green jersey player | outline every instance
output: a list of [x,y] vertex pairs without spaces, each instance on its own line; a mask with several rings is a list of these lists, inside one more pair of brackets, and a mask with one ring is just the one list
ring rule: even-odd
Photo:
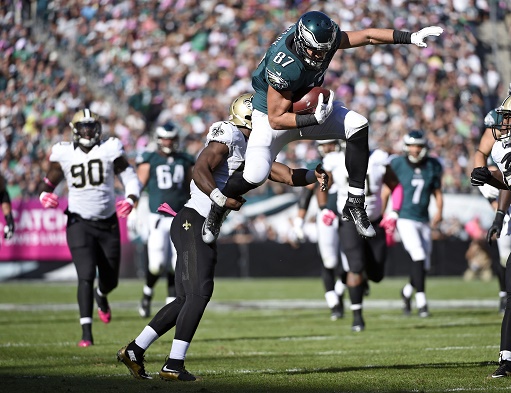
[[290,112],[294,95],[299,89],[322,85],[327,68],[338,50],[378,44],[413,44],[426,48],[425,37],[440,35],[444,30],[439,27],[427,27],[415,33],[385,29],[374,28],[357,31],[341,31],[337,24],[322,12],[311,11],[302,15],[297,22],[286,30],[273,42],[252,76],[252,85],[255,91],[253,119],[254,133],[248,144],[245,169],[242,177],[232,177],[222,190],[215,189],[210,197],[213,202],[211,211],[204,225],[202,238],[207,244],[217,239],[225,209],[238,209],[240,205],[239,199],[244,193],[261,185],[268,177],[273,162],[280,150],[291,141],[303,139],[313,140],[336,139],[346,140],[346,165],[349,176],[348,195],[346,203],[341,213],[343,219],[354,221],[359,234],[365,237],[375,237],[375,232],[364,209],[364,187],[369,155],[368,140],[368,122],[365,117],[345,107],[342,102],[334,101],[334,92],[330,92],[328,102],[324,103],[322,93],[318,98],[318,104],[313,114],[297,114]]

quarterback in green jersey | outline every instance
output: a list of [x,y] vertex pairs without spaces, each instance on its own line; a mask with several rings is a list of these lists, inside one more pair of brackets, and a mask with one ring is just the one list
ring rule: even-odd
[[[431,227],[435,227],[442,221],[443,195],[441,188],[442,166],[436,158],[427,155],[427,141],[423,132],[419,130],[413,130],[404,137],[404,154],[393,159],[390,164],[402,187],[403,192],[402,201],[397,222],[397,229],[404,247],[412,259],[412,264],[409,283],[403,288],[402,293],[405,314],[411,314],[411,296],[414,290],[416,291],[415,298],[420,318],[429,316],[425,292],[425,276],[430,267],[430,256],[432,248]],[[428,209],[431,195],[436,199],[436,212],[430,224]]]
[[255,91],[253,102],[253,134],[248,144],[245,169],[241,178],[235,177],[231,178],[221,192],[215,192],[211,197],[213,204],[203,229],[203,240],[207,243],[213,242],[219,234],[221,222],[226,209],[233,209],[225,202],[234,200],[250,190],[258,187],[267,179],[273,162],[282,148],[290,142],[301,139],[312,140],[339,139],[346,141],[346,165],[349,176],[349,185],[347,201],[341,213],[343,220],[353,221],[360,236],[374,237],[376,233],[369,220],[364,208],[364,187],[369,155],[368,138],[368,121],[364,116],[346,108],[342,102],[335,100],[332,90],[327,103],[320,94],[314,114],[296,114],[291,111],[294,93],[303,88],[322,85],[327,68],[338,50],[378,44],[413,44],[426,48],[425,37],[440,35],[443,31],[442,27],[431,26],[414,33],[387,29],[372,28],[356,31],[341,31],[337,23],[324,13],[312,10],[302,15],[297,22],[287,29],[272,43],[252,76],[252,85]]

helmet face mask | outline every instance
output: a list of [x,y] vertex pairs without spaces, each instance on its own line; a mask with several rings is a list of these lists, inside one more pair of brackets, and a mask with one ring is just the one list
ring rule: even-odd
[[71,122],[69,124],[72,129],[74,142],[86,148],[91,148],[100,142],[100,140],[102,129],[101,123],[98,116],[87,108],[77,112],[73,117]]
[[414,130],[406,134],[404,138],[404,142],[403,151],[407,153],[407,157],[410,162],[415,164],[421,162],[425,157],[427,153],[428,149],[427,144],[427,140],[423,132],[419,130]]
[[168,122],[158,127],[155,129],[155,133],[157,140],[157,144],[160,151],[167,155],[170,155],[176,151],[177,151],[179,143],[179,128],[172,122]]
[[252,131],[252,112],[253,108],[252,103],[253,94],[249,93],[245,93],[234,100],[230,106],[228,119],[233,125],[244,127]]
[[511,146],[511,95],[509,95],[503,102],[500,107],[496,109],[497,114],[497,118],[495,124],[491,126],[493,136],[496,141],[501,141],[505,147]]
[[328,16],[321,12],[317,11],[310,11],[301,16],[296,25],[295,40],[295,45],[297,52],[303,59],[308,67],[315,70],[321,69],[324,61],[331,50],[336,39],[338,28]]

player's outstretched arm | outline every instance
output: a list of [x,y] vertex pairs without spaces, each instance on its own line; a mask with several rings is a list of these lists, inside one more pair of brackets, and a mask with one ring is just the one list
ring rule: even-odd
[[413,33],[409,32],[390,29],[380,29],[374,28],[355,31],[343,31],[339,49],[345,49],[369,45],[390,44],[413,44],[419,47],[427,48],[426,38],[433,36],[438,36],[443,33],[443,28],[436,26],[430,26]]
[[329,176],[319,164],[315,170],[308,170],[303,168],[297,169],[293,169],[281,163],[274,162],[269,177],[270,180],[286,184],[291,186],[300,187],[306,186],[314,183],[318,181],[322,189],[326,190],[328,186]]

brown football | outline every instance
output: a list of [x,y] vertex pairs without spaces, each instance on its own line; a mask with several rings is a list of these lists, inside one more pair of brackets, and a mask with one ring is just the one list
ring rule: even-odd
[[294,93],[292,100],[291,112],[298,114],[310,114],[315,112],[316,107],[318,103],[318,98],[319,94],[323,93],[323,97],[324,103],[328,102],[330,94],[330,90],[319,86],[314,87],[309,87],[301,89]]

